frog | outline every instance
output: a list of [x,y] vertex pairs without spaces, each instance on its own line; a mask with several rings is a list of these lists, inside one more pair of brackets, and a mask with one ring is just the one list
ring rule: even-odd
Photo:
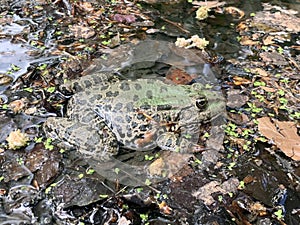
[[68,102],[66,116],[62,117],[48,117],[43,126],[46,136],[58,141],[66,147],[75,148],[85,156],[97,160],[104,161],[117,155],[122,148],[138,151],[143,151],[158,148],[165,150],[179,152],[199,152],[204,150],[198,143],[201,124],[209,121],[224,111],[225,104],[220,94],[205,89],[203,84],[195,83],[188,85],[176,85],[160,79],[141,78],[134,80],[120,80],[113,72],[98,72],[70,82],[63,86],[64,90],[75,92]]

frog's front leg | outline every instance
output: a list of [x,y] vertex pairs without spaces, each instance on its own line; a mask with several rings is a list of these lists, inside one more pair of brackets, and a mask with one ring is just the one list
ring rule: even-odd
[[47,136],[55,140],[60,140],[65,147],[73,146],[74,147],[87,158],[92,158],[99,161],[108,159],[110,157],[117,154],[119,147],[116,138],[114,134],[109,128],[105,126],[101,127],[101,129],[77,122],[66,118],[62,118],[50,117],[44,124],[44,130]]
[[172,151],[183,153],[192,153],[201,152],[205,150],[205,149],[200,146],[187,135],[183,135],[179,136],[179,135],[172,132],[166,132],[160,135],[159,135],[156,141],[157,145],[163,150],[167,150]]

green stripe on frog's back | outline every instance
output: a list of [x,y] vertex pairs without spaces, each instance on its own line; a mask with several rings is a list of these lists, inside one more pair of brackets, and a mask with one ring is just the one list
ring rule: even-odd
[[173,108],[181,107],[187,104],[191,104],[194,99],[192,98],[200,95],[199,94],[200,90],[194,90],[191,86],[177,85],[166,84],[161,81],[157,80],[152,80],[148,79],[143,80],[141,79],[137,81],[143,88],[134,93],[140,97],[134,103],[135,107],[140,107],[145,105],[154,106],[166,106],[170,105]]

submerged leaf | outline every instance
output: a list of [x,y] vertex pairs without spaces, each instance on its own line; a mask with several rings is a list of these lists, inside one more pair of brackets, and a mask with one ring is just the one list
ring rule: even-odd
[[273,141],[274,141],[278,148],[279,148],[288,156],[295,160],[300,160],[300,138],[298,134],[297,133],[297,129],[294,123],[292,122],[284,121],[280,121],[273,119],[273,123],[269,117],[263,117],[258,119],[259,123],[258,128],[262,135]]

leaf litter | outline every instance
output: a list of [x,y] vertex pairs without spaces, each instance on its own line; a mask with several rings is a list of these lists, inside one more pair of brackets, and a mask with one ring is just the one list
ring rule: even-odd
[[269,140],[274,142],[277,147],[281,150],[289,157],[290,157],[295,160],[300,160],[300,137],[297,132],[297,128],[294,122],[286,121],[279,121],[274,119],[272,120],[268,117],[263,117],[258,119],[259,124],[258,125],[258,129],[262,135],[263,135],[269,139]]
[[[294,147],[283,143],[283,136],[293,137],[290,144],[298,145],[297,120],[299,116],[299,96],[297,79],[299,79],[299,59],[289,50],[299,48],[297,41],[294,41],[291,32],[297,32],[297,24],[288,25],[287,21],[298,21],[293,12],[272,6],[265,5],[265,10],[240,23],[238,30],[242,39],[240,43],[245,46],[241,55],[242,62],[235,61],[235,67],[241,67],[246,77],[236,73],[228,82],[228,90],[230,113],[238,117],[231,117],[231,122],[235,122],[239,116],[239,126],[230,125],[226,135],[234,134],[239,137],[230,136],[228,146],[229,152],[226,161],[216,163],[214,169],[195,161],[186,165],[181,172],[168,174],[171,180],[169,185],[160,189],[170,196],[156,196],[135,190],[131,190],[131,194],[121,195],[123,189],[119,189],[117,182],[110,186],[117,186],[116,191],[99,185],[99,177],[86,173],[86,165],[77,164],[75,169],[66,168],[66,174],[58,184],[52,182],[60,172],[61,161],[52,156],[66,150],[56,148],[49,150],[43,149],[42,145],[38,145],[28,156],[21,151],[16,151],[20,155],[14,165],[23,171],[13,177],[16,181],[28,175],[28,168],[35,176],[31,187],[36,187],[34,194],[40,187],[48,197],[42,201],[36,196],[32,198],[32,204],[41,208],[50,215],[54,212],[56,218],[64,221],[81,223],[80,217],[97,224],[101,223],[100,218],[104,218],[110,208],[113,212],[106,221],[110,223],[117,222],[127,224],[133,221],[137,224],[143,223],[147,216],[136,210],[137,204],[141,210],[151,209],[149,217],[163,216],[165,221],[171,222],[174,218],[174,213],[184,221],[186,214],[181,214],[180,209],[191,212],[202,200],[213,212],[217,212],[218,203],[226,205],[232,203],[233,209],[227,208],[229,212],[237,212],[231,216],[239,223],[248,224],[266,213],[265,204],[256,202],[244,196],[232,202],[231,194],[235,197],[235,193],[246,194],[237,190],[238,180],[232,179],[232,188],[226,189],[221,181],[227,180],[231,170],[237,165],[235,160],[239,160],[239,156],[247,156],[255,146],[247,142],[263,140],[256,136],[258,131],[288,156],[292,158],[299,155],[290,150]],[[36,89],[47,96],[44,97],[52,100],[43,105],[51,112],[59,111],[59,105],[65,102],[57,92],[49,93],[46,88],[60,84],[61,80],[76,77],[88,65],[91,60],[100,56],[104,58],[109,50],[136,37],[143,37],[145,31],[155,24],[147,12],[143,13],[140,7],[130,2],[118,1],[112,4],[104,3],[100,5],[88,2],[56,1],[52,4],[56,7],[57,14],[49,14],[48,20],[59,20],[58,26],[50,32],[56,41],[48,42],[47,29],[39,32],[40,37],[21,35],[14,40],[26,41],[37,49],[47,49],[51,56],[59,56],[57,61],[50,62],[46,60],[36,63],[24,77],[25,86],[19,83],[17,87],[27,87],[26,82],[34,80],[33,95],[37,96]],[[18,115],[29,107],[38,107],[37,111],[32,111],[35,117],[40,111],[41,96],[37,102],[24,99],[9,101],[11,109],[15,109],[13,113]],[[215,13],[226,12],[232,15],[236,13],[238,21],[244,16],[242,11],[228,7],[223,8],[223,2],[214,1],[205,3],[212,10],[208,12],[209,19],[213,18]],[[195,77],[186,75],[184,70],[177,70],[169,75],[174,81],[181,77],[184,83],[190,83]],[[32,20],[39,21],[48,5],[44,2],[33,9]],[[24,222],[35,222],[33,210],[29,213],[20,210],[27,218],[21,218],[20,214],[11,213],[12,218],[18,218]],[[153,175],[162,174],[166,166],[160,157],[155,163],[160,164],[153,171]],[[62,197],[59,207],[53,206],[52,193]],[[213,182],[201,173],[195,173],[199,167],[203,169],[215,180]],[[258,181],[259,175],[253,174],[253,181],[245,184],[250,186]],[[193,217],[203,217],[203,211],[198,210]],[[23,5],[24,12],[31,12],[31,6]],[[294,44],[288,48],[282,44],[292,40]],[[169,207],[165,201],[175,204],[182,203],[182,205]],[[69,157],[73,153],[68,151],[59,156]],[[30,204],[25,200],[18,199],[18,204]],[[256,126],[255,120],[259,118],[265,119]],[[18,171],[7,167],[5,173]],[[241,212],[247,211],[251,216],[246,218]],[[23,191],[23,196],[30,195],[30,190]],[[277,9],[277,14],[273,16],[270,9]],[[269,179],[278,180],[277,176],[272,174]],[[90,205],[95,210],[91,213],[87,210]],[[265,185],[278,184],[268,180]],[[281,33],[282,29],[290,32],[286,35]],[[11,191],[6,197],[10,198],[14,195]],[[291,186],[295,177],[290,177]],[[243,96],[236,96],[240,90]],[[281,218],[275,220],[283,224]],[[272,19],[264,20],[266,15]],[[245,157],[251,164],[251,158]],[[85,206],[78,210],[78,205]],[[286,19],[283,23],[279,17]],[[246,51],[245,48],[251,48],[251,51]],[[45,24],[53,24],[47,20]],[[176,161],[176,156],[172,158],[172,161]],[[185,31],[183,37],[188,37]],[[25,105],[19,104],[24,100]],[[179,24],[172,24],[182,28]],[[25,190],[24,185],[20,190]],[[9,18],[8,14],[3,16]],[[23,163],[25,158],[25,168]]]

